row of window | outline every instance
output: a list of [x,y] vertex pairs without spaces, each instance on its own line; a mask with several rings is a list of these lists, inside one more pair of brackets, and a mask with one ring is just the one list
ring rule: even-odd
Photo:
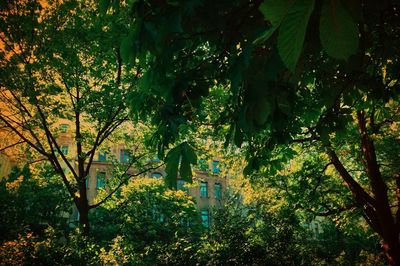
[[[98,172],[96,176],[96,188],[99,189],[105,188],[106,180],[106,173],[104,172]],[[89,177],[87,177],[85,183],[86,181],[86,188],[89,188]]]
[[[204,181],[203,180],[200,184],[200,196],[201,198],[205,198],[208,197],[208,182]],[[222,184],[220,183],[215,183],[214,186],[214,194],[216,199],[220,200],[222,197]]]
[[[199,170],[207,172],[209,171],[209,165],[206,160],[199,160],[198,162]],[[219,167],[219,161],[217,160],[213,160],[212,163],[212,173],[214,174],[218,174],[222,171],[221,170]]]
[[[98,172],[96,176],[96,188],[105,188],[106,174],[105,172]],[[200,197],[203,198],[207,198],[208,196],[208,182],[204,181],[201,181],[200,186]],[[220,183],[214,183],[214,193],[215,199],[219,200],[222,199],[222,184]],[[188,189],[185,185],[185,181],[182,180],[178,180],[177,185],[177,189],[185,191],[187,193],[189,192]],[[89,188],[89,178],[87,178],[86,181],[86,187]],[[161,173],[153,173],[153,177],[154,175],[155,174],[159,174],[161,177]]]
[[[130,150],[122,149],[120,151],[120,158],[119,158],[121,163],[129,163],[132,157],[129,151]],[[219,161],[214,160],[212,163],[212,173],[217,174],[221,172],[220,168],[218,167]],[[107,153],[102,151],[98,153],[98,161],[101,162],[105,162],[107,159]],[[65,155],[68,155],[69,151],[69,146],[64,145],[60,147],[61,152]],[[201,161],[203,160],[199,160],[200,170],[205,171],[208,167],[208,165],[206,169]]]
[[[122,163],[126,163],[130,162],[131,158],[131,156],[128,150],[122,149],[120,151],[120,162]],[[105,152],[99,152],[98,157],[98,161],[103,162],[105,162],[107,159],[107,153]],[[64,145],[60,147],[61,153],[65,154],[63,155],[68,155],[69,151],[69,146]]]

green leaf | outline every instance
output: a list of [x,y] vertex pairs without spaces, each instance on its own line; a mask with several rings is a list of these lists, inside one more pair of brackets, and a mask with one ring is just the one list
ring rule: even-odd
[[181,163],[180,166],[180,172],[179,172],[182,179],[183,180],[187,182],[192,182],[192,174],[191,165],[189,161],[188,162],[188,158],[182,157]]
[[356,52],[359,42],[359,34],[357,26],[346,9],[343,6],[339,0],[331,0],[329,1],[324,1],[322,8],[320,20],[320,25],[319,29],[321,42],[324,49],[329,56],[339,59],[348,59],[348,57]]
[[253,41],[253,44],[258,44],[262,43],[266,41],[272,36],[275,31],[276,31],[277,27],[272,27],[268,29],[261,34],[258,38]]
[[193,148],[186,142],[185,142],[181,144],[182,157],[181,158],[180,172],[181,178],[187,182],[192,182],[192,175],[191,164],[196,164],[197,162],[197,157]]
[[328,125],[324,125],[324,124],[317,127],[317,131],[323,144],[329,144],[330,137],[329,135],[331,130],[330,129]]
[[288,13],[292,5],[294,4],[295,0],[282,0],[278,1],[274,0],[266,0],[261,4],[259,9],[264,16],[265,19],[269,21],[275,28],[279,26],[285,17]]
[[122,60],[125,62],[128,62],[132,60],[136,57],[135,45],[133,44],[135,43],[136,29],[132,29],[128,35],[121,41],[120,51]]
[[166,174],[165,181],[168,187],[172,188],[175,187],[176,189],[178,174],[178,167],[179,169],[179,173],[182,179],[188,182],[192,182],[192,175],[191,164],[197,164],[197,157],[193,148],[193,147],[186,142],[184,142],[169,151],[166,158]]
[[266,122],[268,118],[271,114],[274,108],[273,104],[268,101],[268,100],[264,98],[260,98],[254,105],[255,111],[255,120],[257,124],[257,125],[261,126]]
[[176,189],[177,181],[178,169],[179,163],[181,156],[181,146],[177,146],[169,151],[166,157],[166,169],[165,167],[166,174],[165,181],[167,186],[171,188],[175,187]]
[[283,62],[288,68],[290,70],[294,72],[296,65],[302,51],[304,41],[309,19],[312,12],[314,8],[314,0],[300,0],[295,2],[282,22],[279,30],[278,41],[278,50]]
[[241,147],[242,143],[243,143],[243,134],[239,127],[237,126],[236,126],[234,134],[234,143],[237,147]]
[[191,164],[196,164],[197,162],[197,157],[194,148],[186,142],[184,143],[183,156],[186,157]]
[[105,14],[106,13],[108,8],[110,4],[110,0],[99,0],[99,11],[101,14]]

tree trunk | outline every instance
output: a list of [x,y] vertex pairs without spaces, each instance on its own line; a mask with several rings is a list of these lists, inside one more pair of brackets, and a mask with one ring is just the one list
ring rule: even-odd
[[80,212],[80,218],[79,222],[83,229],[83,234],[84,236],[88,236],[90,232],[90,225],[88,216],[89,210],[89,208],[82,208]]
[[80,187],[80,194],[78,210],[80,215],[79,222],[82,227],[83,231],[83,235],[87,236],[90,232],[89,212],[90,209],[87,197],[86,184],[84,180],[84,178],[81,182]]

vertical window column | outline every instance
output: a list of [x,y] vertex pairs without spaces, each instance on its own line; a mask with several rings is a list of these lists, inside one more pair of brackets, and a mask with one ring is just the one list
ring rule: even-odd
[[200,185],[200,197],[204,198],[208,197],[208,182],[202,181]]
[[222,187],[221,183],[215,183],[214,187],[214,191],[215,199],[220,200],[222,199]]
[[131,159],[131,156],[128,150],[126,149],[121,149],[120,152],[120,162],[123,163],[129,163]]
[[209,228],[210,224],[210,219],[209,210],[201,210],[201,221],[203,226],[207,228]]
[[212,171],[215,175],[216,174],[220,173],[220,168],[218,167],[219,163],[219,161],[215,160],[213,160],[212,165]]
[[97,180],[96,185],[97,189],[100,189],[105,188],[105,183],[106,173],[104,172],[98,172],[96,178]]

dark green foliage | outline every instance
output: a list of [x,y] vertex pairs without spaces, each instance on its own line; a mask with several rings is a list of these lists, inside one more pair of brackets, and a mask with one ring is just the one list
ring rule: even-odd
[[165,179],[167,185],[172,188],[174,187],[176,188],[178,173],[178,167],[179,169],[179,173],[183,180],[187,182],[192,182],[192,173],[191,164],[197,164],[197,157],[192,146],[188,143],[184,142],[169,151],[165,159],[166,163],[166,170],[167,175]]
[[[230,143],[246,149],[248,164],[244,170],[245,175],[260,171],[273,178],[283,168],[283,164],[294,158],[293,143],[312,145],[326,155],[353,194],[359,208],[369,223],[391,247],[386,250],[397,264],[400,260],[400,248],[398,233],[395,237],[391,232],[398,231],[399,220],[391,206],[398,206],[399,199],[394,196],[399,183],[395,184],[394,166],[386,168],[393,173],[389,176],[382,176],[384,161],[379,161],[390,147],[379,146],[385,135],[398,133],[399,111],[395,106],[399,104],[398,59],[400,45],[398,24],[399,2],[389,0],[377,5],[370,1],[313,0],[257,1],[184,1],[178,4],[162,3],[151,1],[136,1],[129,6],[132,12],[129,20],[134,28],[140,32],[136,39],[140,44],[140,48],[134,52],[146,69],[144,93],[160,96],[156,109],[169,111],[167,117],[161,112],[154,112],[154,106],[132,99],[131,108],[149,116],[158,128],[155,138],[159,151],[170,148],[188,135],[188,131],[196,132],[199,124],[213,125],[216,137],[225,136],[226,144]],[[227,97],[212,98],[211,90],[217,86]],[[210,114],[215,108],[215,104],[220,106],[219,115]],[[353,173],[353,167],[364,167],[357,173]]]
[[[109,245],[104,255],[106,260],[135,265],[185,264],[192,260],[202,232],[202,228],[200,224],[199,215],[191,198],[182,191],[170,190],[160,180],[140,179],[132,182],[120,192],[120,196],[116,196],[111,202],[93,212],[92,220],[94,224],[93,233],[97,240]],[[120,258],[114,256],[121,251]]]
[[12,240],[20,234],[31,233],[35,235],[42,235],[49,226],[60,230],[66,228],[67,223],[67,219],[61,215],[68,213],[70,207],[67,195],[63,191],[63,185],[59,183],[53,173],[48,169],[40,176],[32,175],[26,165],[23,169],[13,168],[8,178],[1,180],[0,187],[0,208],[1,212],[0,219],[0,241]]
[[255,205],[242,205],[233,198],[221,209],[214,210],[213,215],[213,223],[208,237],[203,244],[203,248],[199,251],[201,255],[200,259],[204,260],[200,264],[209,265],[271,265],[294,264],[298,265],[302,264],[309,254],[302,254],[303,250],[306,246],[304,241],[306,236],[305,232],[300,226],[293,212],[282,209],[275,213],[270,213]]

